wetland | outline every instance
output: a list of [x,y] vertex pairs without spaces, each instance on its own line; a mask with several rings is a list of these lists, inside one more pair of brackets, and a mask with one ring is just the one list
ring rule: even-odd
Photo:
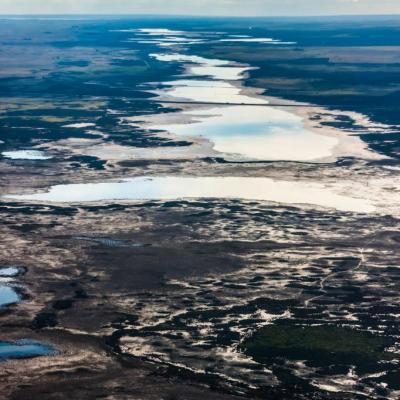
[[7,399],[217,399],[263,398],[276,400],[399,399],[400,310],[399,289],[400,199],[399,42],[399,17],[366,19],[294,18],[82,18],[64,17],[22,19],[0,17],[0,214],[0,397]]

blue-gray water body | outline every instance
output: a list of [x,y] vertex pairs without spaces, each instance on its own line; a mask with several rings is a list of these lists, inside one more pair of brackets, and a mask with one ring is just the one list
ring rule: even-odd
[[10,286],[4,285],[0,285],[0,308],[9,305],[16,303],[20,301],[20,296],[14,288]]
[[18,267],[5,267],[0,269],[0,308],[13,304],[17,303],[22,299],[16,288],[15,282],[14,278],[23,273],[22,269]]
[[0,360],[10,359],[27,358],[49,355],[55,352],[54,348],[48,345],[42,344],[41,343],[29,340],[20,340],[16,342],[6,342],[0,341]]
[[6,267],[0,269],[0,277],[14,277],[22,273],[22,269],[18,267]]
[[[55,352],[54,348],[48,345],[42,344],[38,342],[26,339],[13,342],[0,341],[0,362],[8,359],[29,358],[33,357],[49,355]],[[13,304],[17,303],[21,301],[21,297],[17,290],[17,285],[15,278],[24,273],[24,269],[19,267],[12,266],[10,267],[6,267],[0,268],[0,309]]]

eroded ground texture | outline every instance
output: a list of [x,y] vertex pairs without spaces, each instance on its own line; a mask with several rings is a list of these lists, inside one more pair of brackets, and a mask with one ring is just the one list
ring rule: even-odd
[[[0,238],[0,399],[237,399],[241,398],[286,399],[398,399],[400,395],[400,285],[399,178],[400,20],[391,17],[372,20],[317,20],[93,19],[2,19],[0,26]],[[48,192],[53,185],[118,182],[137,177],[220,177],[269,178],[287,190],[281,202],[275,201],[277,194],[259,187],[264,197],[254,200],[245,195],[250,189],[244,183],[242,196],[213,196],[173,198],[174,188],[154,188],[138,198],[113,194],[106,197],[107,185],[90,201],[63,201],[62,196],[78,189],[81,196],[93,194],[92,188],[63,186],[57,199],[38,200],[35,194]]]

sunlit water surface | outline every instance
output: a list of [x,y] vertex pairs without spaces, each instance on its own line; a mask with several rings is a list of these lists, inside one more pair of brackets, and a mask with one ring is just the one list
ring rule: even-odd
[[251,96],[245,93],[242,87],[234,82],[244,79],[246,73],[253,68],[246,66],[236,65],[224,60],[216,59],[209,59],[193,55],[170,53],[157,53],[150,55],[159,61],[184,63],[190,75],[196,79],[182,79],[164,83],[165,89],[155,92],[161,96],[166,96],[190,102],[218,103],[226,105],[194,111],[184,111],[179,113],[182,117],[180,122],[171,123],[168,118],[177,118],[176,113],[166,115],[162,124],[150,124],[148,128],[165,131],[175,135],[198,136],[206,138],[214,144],[214,149],[229,159],[231,154],[249,160],[279,160],[308,161],[330,157],[339,140],[335,137],[330,137],[318,134],[305,127],[303,118],[290,112],[272,107],[265,107],[269,102],[261,96]]
[[43,356],[52,354],[55,350],[50,346],[42,344],[41,343],[29,340],[22,340],[15,342],[4,342],[0,341],[0,361],[7,359],[29,358],[34,357]]
[[44,152],[36,150],[19,150],[17,151],[9,151],[3,152],[1,153],[3,157],[10,159],[17,160],[47,160],[53,158],[50,156],[45,154]]
[[358,212],[373,212],[375,207],[366,200],[353,198],[334,193],[323,185],[303,182],[277,181],[268,178],[228,177],[139,177],[115,182],[60,185],[52,186],[46,193],[2,196],[8,198],[31,201],[60,202],[92,202],[106,200],[130,200],[200,198],[233,198],[249,200],[257,200],[293,204],[307,204],[338,209],[343,211]]

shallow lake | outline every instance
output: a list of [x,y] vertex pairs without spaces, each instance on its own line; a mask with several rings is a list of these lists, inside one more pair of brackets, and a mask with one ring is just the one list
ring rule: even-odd
[[[150,122],[148,126],[150,129],[166,131],[174,135],[179,135],[206,138],[214,144],[213,148],[229,159],[229,154],[248,160],[271,161],[281,160],[300,161],[310,161],[330,158],[339,142],[338,138],[317,133],[306,127],[303,117],[285,110],[267,106],[269,101],[261,96],[249,95],[236,81],[244,79],[246,72],[253,68],[246,66],[232,65],[230,62],[218,59],[209,59],[197,56],[173,53],[155,53],[150,55],[159,61],[183,63],[186,67],[186,78],[163,83],[164,89],[155,91],[159,96],[191,102],[220,103],[221,106],[209,106],[213,108],[171,113],[163,116],[162,123]],[[191,76],[195,79],[186,79]]]
[[16,358],[27,358],[41,356],[49,355],[54,353],[54,349],[50,346],[39,343],[34,341],[26,340],[22,340],[15,342],[6,342],[0,341],[0,360]]
[[2,196],[9,198],[30,201],[59,202],[90,202],[106,200],[159,200],[194,198],[234,198],[248,200],[258,200],[292,204],[307,204],[337,209],[342,211],[359,212],[373,212],[375,207],[366,200],[353,198],[334,193],[323,185],[301,182],[277,181],[268,178],[236,177],[138,177],[115,182],[61,185],[52,186],[46,193]]
[[0,282],[0,309],[5,306],[10,305],[16,303],[20,301],[20,297],[19,295],[13,287],[6,285],[1,284],[1,280]]
[[232,158],[228,154],[235,154],[240,158],[251,160],[281,160],[308,161],[331,156],[333,149],[338,143],[337,138],[317,134],[305,128],[301,117],[295,115],[279,109],[266,107],[229,106],[227,107],[216,107],[208,110],[182,112],[182,114],[192,118],[193,122],[189,124],[184,121],[177,123],[154,124],[152,128],[169,132],[175,135],[197,136],[209,139],[214,145],[215,150],[224,154],[226,159]]
[[20,150],[16,151],[9,151],[3,152],[1,153],[3,157],[15,160],[47,160],[53,158],[50,156],[45,154],[44,152],[36,150]]

